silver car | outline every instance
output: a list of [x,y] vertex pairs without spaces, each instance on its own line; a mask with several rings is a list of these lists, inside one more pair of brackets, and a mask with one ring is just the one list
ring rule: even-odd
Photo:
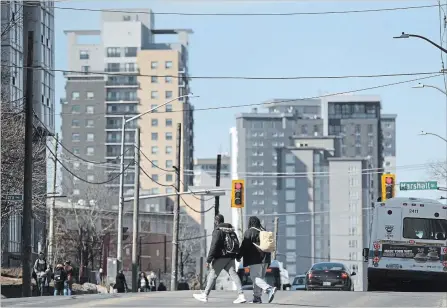
[[297,275],[294,279],[294,280],[291,287],[291,291],[304,290],[306,290],[306,275]]

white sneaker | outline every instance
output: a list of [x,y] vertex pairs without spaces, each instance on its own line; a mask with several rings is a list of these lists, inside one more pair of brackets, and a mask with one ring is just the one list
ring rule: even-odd
[[193,294],[193,297],[197,300],[204,302],[207,302],[208,300],[208,299],[205,293],[201,293],[203,294]]
[[246,300],[244,294],[239,294],[239,295],[235,301],[232,302],[236,304],[244,303],[246,302]]

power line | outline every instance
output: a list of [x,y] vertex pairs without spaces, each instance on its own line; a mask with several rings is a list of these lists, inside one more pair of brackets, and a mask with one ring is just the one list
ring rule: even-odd
[[[312,15],[332,15],[341,14],[364,13],[384,12],[397,11],[420,9],[430,8],[437,7],[437,5],[424,5],[422,6],[409,6],[405,7],[383,8],[373,9],[355,10],[333,11],[311,12],[300,12],[278,13],[196,13],[174,12],[152,12],[153,15],[195,16],[241,16],[245,17],[250,16],[289,16]],[[146,11],[129,11],[118,9],[92,9],[69,7],[58,7],[54,6],[54,9],[63,10],[83,11],[96,12],[115,12],[119,13],[140,14],[151,14]],[[35,6],[30,4],[24,4],[24,6]]]
[[[150,77],[162,77],[160,78],[169,77],[180,79],[186,78],[189,79],[209,79],[221,80],[225,79],[238,80],[303,80],[326,79],[339,79],[362,78],[378,78],[391,77],[408,76],[429,75],[438,74],[439,71],[435,72],[425,72],[403,73],[386,73],[380,74],[358,75],[311,76],[267,77],[243,76],[187,76],[169,75],[139,74],[141,73],[132,74],[131,76],[152,78]],[[105,72],[101,71],[95,72],[89,72],[72,70],[52,69],[47,69],[45,70],[56,72],[81,74],[85,76],[91,75],[93,76],[97,75],[110,76],[129,76],[130,71],[126,73],[112,72]],[[25,69],[42,70],[42,68],[34,66],[32,67],[22,66],[2,65],[2,67],[11,67]]]
[[165,187],[170,187],[175,188],[174,185],[170,184],[164,184],[160,183],[157,181],[152,178],[154,177],[152,177],[141,167],[140,166],[140,170],[150,179],[155,183],[160,186]]
[[[382,88],[403,84],[422,80],[434,78],[443,75],[443,73],[437,73],[430,76],[418,78],[396,82],[379,85],[370,87],[344,91],[332,93],[324,95],[313,96],[301,98],[293,99],[287,99],[283,100],[275,101],[275,103],[283,103],[294,102],[302,100],[322,99],[323,98],[342,95],[349,94]],[[217,110],[238,108],[259,106],[266,105],[266,103],[249,103],[251,104],[246,104],[223,106],[208,107],[202,108],[197,108],[185,109],[169,111],[170,112],[162,111],[156,113],[184,112],[187,111],[202,111]],[[106,113],[94,113],[88,115],[94,115],[103,116],[108,114]],[[73,115],[73,113],[60,113],[56,114],[61,116],[68,115]]]

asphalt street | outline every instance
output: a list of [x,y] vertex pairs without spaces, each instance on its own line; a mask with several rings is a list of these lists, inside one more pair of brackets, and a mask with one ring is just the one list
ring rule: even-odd
[[[197,302],[192,296],[193,291],[180,291],[176,292],[167,292],[116,294],[89,295],[66,297],[49,297],[14,299],[5,299],[1,301],[1,307],[76,307],[80,308],[93,307],[216,307],[228,307],[241,305],[231,303],[237,295],[233,292],[223,291],[215,291],[211,293],[208,303]],[[270,304],[264,303],[261,307],[279,307],[283,306],[300,307],[412,307],[428,307],[447,308],[447,293],[409,293],[387,292],[341,292],[319,291],[310,292],[302,291],[283,291],[276,294],[274,301]],[[247,300],[251,294],[246,292]]]

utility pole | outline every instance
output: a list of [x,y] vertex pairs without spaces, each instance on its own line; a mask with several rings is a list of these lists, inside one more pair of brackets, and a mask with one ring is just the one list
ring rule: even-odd
[[[216,187],[220,187],[220,183],[221,165],[221,155],[219,154],[217,155],[216,172]],[[215,196],[215,215],[216,217],[219,213],[220,198],[219,196]]]
[[123,221],[124,199],[124,178],[125,180],[124,171],[124,166],[125,144],[125,139],[126,119],[124,115],[122,117],[122,132],[121,137],[120,162],[120,175],[119,198],[118,218],[117,247],[117,271],[121,270],[122,266],[122,256],[123,226]]
[[275,250],[272,255],[272,259],[275,260],[276,260],[277,254],[277,242],[278,238],[279,222],[279,218],[277,217],[275,217],[274,221],[274,225],[275,243]]
[[33,82],[33,72],[34,32],[29,30],[28,35],[28,40],[27,67],[25,109],[25,135],[24,158],[24,170],[23,193],[23,210],[22,214],[23,218],[22,225],[22,293],[23,297],[31,297],[31,241],[32,209],[32,182],[33,172],[32,168],[33,162]]
[[56,134],[55,139],[55,145],[54,150],[55,154],[53,160],[54,158],[54,164],[53,183],[53,187],[52,191],[54,195],[53,196],[52,204],[51,204],[49,216],[49,241],[48,254],[49,264],[54,270],[54,217],[55,219],[54,214],[56,202],[56,193],[57,177],[58,143],[58,134]]
[[172,261],[171,268],[172,272],[171,285],[171,291],[177,291],[178,265],[178,248],[179,226],[180,202],[181,195],[180,194],[180,189],[181,181],[180,177],[181,175],[180,171],[181,159],[181,125],[179,122],[177,125],[177,130],[176,151],[177,149],[176,158],[176,193],[177,191],[176,199],[174,207],[173,228],[172,253]]
[[139,213],[139,201],[140,179],[140,130],[138,127],[135,132],[136,147],[135,152],[135,158],[134,187],[134,195],[133,218],[133,227],[132,250],[132,292],[138,292],[137,284],[138,266],[138,261],[137,244],[139,232],[139,225],[138,221]]

